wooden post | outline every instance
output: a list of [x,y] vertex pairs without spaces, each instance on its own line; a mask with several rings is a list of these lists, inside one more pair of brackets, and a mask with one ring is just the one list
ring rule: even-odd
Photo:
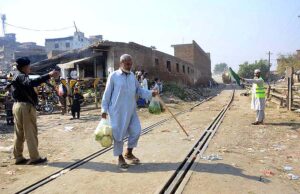
[[97,92],[97,82],[96,84],[97,76],[97,62],[95,57],[94,59],[94,64],[93,62],[94,72],[94,76],[96,79],[94,85],[95,100],[95,107],[98,108]]
[[267,94],[267,99],[271,98],[270,97],[271,87],[272,86],[268,85]]
[[288,80],[287,78],[288,84],[288,88],[287,103],[287,107],[290,112],[292,110],[293,102],[293,93],[292,89],[293,83],[293,69],[292,67],[288,67],[286,70],[287,76]]
[[97,92],[98,94],[97,89],[97,87],[100,80],[100,78],[96,78],[94,81],[94,85],[93,83],[94,87],[95,95],[95,100],[96,108],[98,108],[98,97]]

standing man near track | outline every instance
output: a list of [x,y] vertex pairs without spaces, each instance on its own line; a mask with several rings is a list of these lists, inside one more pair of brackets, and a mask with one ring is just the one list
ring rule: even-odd
[[242,81],[245,82],[252,84],[252,94],[251,109],[255,110],[256,112],[256,121],[253,123],[251,124],[256,125],[258,125],[263,124],[265,117],[265,111],[264,113],[265,107],[265,97],[264,81],[261,76],[261,71],[258,69],[257,68],[254,72],[254,79],[249,79],[241,78]]
[[[113,149],[114,156],[118,156],[118,165],[120,169],[126,169],[130,166],[126,163],[125,159],[129,160],[134,164],[138,164],[140,161],[137,157],[133,155],[133,148],[137,146],[138,140],[140,136],[141,131],[141,127],[139,119],[136,110],[136,95],[137,95],[144,99],[151,100],[151,97],[157,95],[157,91],[154,90],[152,91],[141,88],[140,84],[137,80],[135,76],[131,71],[132,65],[132,58],[129,54],[125,54],[120,57],[120,69],[111,73],[108,78],[106,88],[103,95],[102,102],[102,118],[106,119],[108,114],[110,119],[110,120],[113,131],[114,145],[114,151]],[[127,150],[125,154],[125,158],[123,156],[123,140],[128,134],[128,146]]]

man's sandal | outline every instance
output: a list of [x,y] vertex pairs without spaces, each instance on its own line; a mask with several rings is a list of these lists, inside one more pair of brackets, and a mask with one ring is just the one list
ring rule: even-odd
[[129,156],[128,154],[125,154],[125,159],[129,160],[129,162],[130,160],[132,164],[139,164],[140,162],[140,160],[132,154],[132,155]]
[[129,167],[129,165],[125,162],[120,162],[119,160],[118,165],[119,169],[123,170],[127,170]]
[[251,124],[253,125],[259,125],[261,123],[257,121],[253,123]]

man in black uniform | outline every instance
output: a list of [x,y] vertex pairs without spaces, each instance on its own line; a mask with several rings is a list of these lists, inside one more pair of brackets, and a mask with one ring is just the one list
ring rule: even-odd
[[[12,82],[13,91],[12,95],[15,101],[13,108],[13,112],[15,123],[14,153],[15,160],[15,164],[37,164],[42,163],[47,161],[47,158],[41,158],[38,151],[37,123],[36,110],[35,106],[37,105],[38,101],[38,97],[34,89],[34,88],[47,81],[51,77],[55,77],[59,76],[59,71],[53,71],[36,79],[30,80],[28,76],[31,71],[30,65],[30,61],[27,57],[23,57],[16,60],[17,68],[19,72],[14,78]],[[26,140],[30,157],[30,160],[23,157],[23,149],[25,140]]]

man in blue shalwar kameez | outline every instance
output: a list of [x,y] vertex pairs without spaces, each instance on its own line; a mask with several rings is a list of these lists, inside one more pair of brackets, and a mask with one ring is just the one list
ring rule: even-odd
[[[120,69],[117,70],[111,73],[108,78],[105,91],[104,92],[102,100],[102,118],[107,118],[107,115],[109,115],[110,120],[113,131],[114,145],[114,156],[118,156],[118,164],[120,168],[125,169],[129,167],[125,160],[126,159],[130,161],[135,164],[139,163],[139,159],[132,154],[133,148],[137,146],[137,143],[140,136],[141,130],[141,126],[136,110],[136,94],[142,98],[149,100],[158,93],[154,89],[153,91],[144,89],[141,88],[139,83],[136,79],[133,73],[130,71],[132,67],[132,58],[129,54],[125,54],[120,57]],[[127,150],[123,158],[123,139],[128,135],[128,146]]]

